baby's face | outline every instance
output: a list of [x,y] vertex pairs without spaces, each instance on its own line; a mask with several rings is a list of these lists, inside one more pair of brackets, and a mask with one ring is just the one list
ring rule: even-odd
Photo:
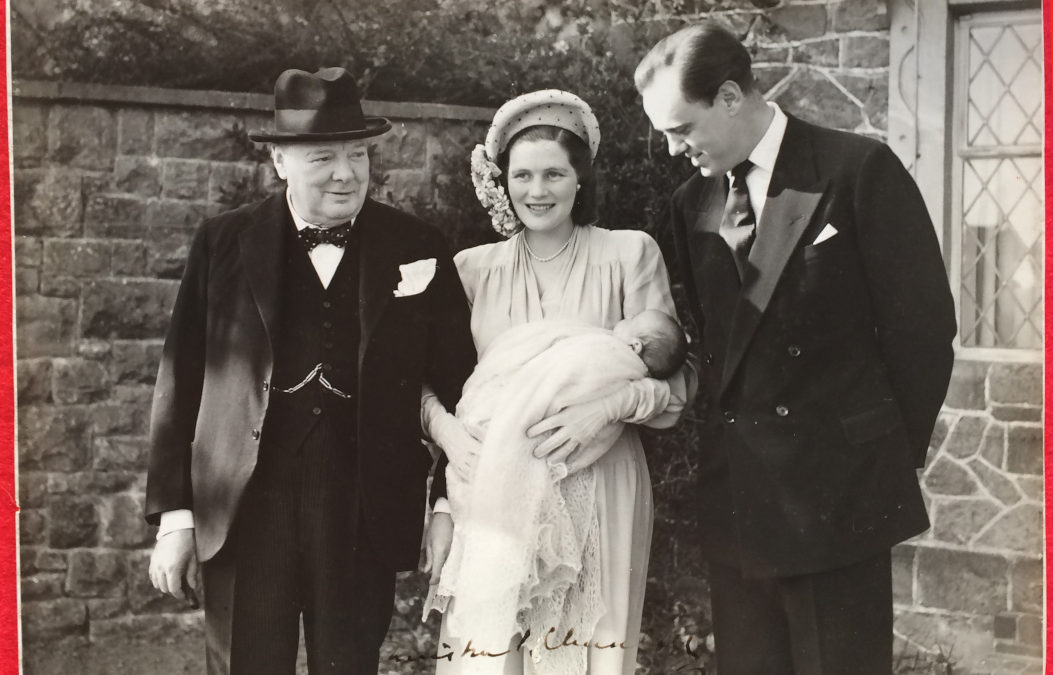
[[638,336],[640,332],[639,326],[636,325],[637,317],[619,320],[614,326],[612,330],[614,336],[628,345],[633,346],[635,351],[639,349],[633,345],[639,345]]

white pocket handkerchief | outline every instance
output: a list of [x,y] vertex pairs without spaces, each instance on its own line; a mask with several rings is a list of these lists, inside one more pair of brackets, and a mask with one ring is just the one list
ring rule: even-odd
[[435,258],[429,258],[398,266],[402,277],[397,288],[393,291],[394,297],[405,297],[419,294],[425,290],[434,276],[436,269],[437,262]]
[[828,223],[827,223],[823,229],[816,238],[813,243],[813,245],[818,244],[831,238],[837,234],[838,230]]

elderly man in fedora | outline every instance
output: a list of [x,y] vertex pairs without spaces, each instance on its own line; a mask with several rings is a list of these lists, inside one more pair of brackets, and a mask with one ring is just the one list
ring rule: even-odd
[[[363,116],[356,83],[344,68],[326,68],[313,73],[289,69],[275,83],[274,130],[251,134],[252,140],[271,143],[275,171],[288,183],[285,191],[206,220],[194,237],[166,339],[153,401],[146,518],[160,527],[149,569],[156,588],[181,599],[204,593],[208,672],[252,675],[295,673],[302,616],[310,673],[377,673],[379,651],[392,614],[395,573],[418,565],[431,456],[420,440],[421,387],[426,384],[452,410],[476,359],[465,296],[442,236],[419,219],[368,198],[370,158],[367,141],[391,129],[388,120]],[[432,494],[443,492],[440,470]]]

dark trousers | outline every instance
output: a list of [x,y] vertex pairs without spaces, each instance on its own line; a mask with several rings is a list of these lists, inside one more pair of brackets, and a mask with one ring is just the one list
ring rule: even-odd
[[717,666],[717,675],[889,675],[892,671],[892,600],[890,551],[849,566],[813,574],[773,579],[743,579],[740,569],[710,562],[709,566]]
[[349,448],[346,432],[337,432],[322,418],[296,449],[264,441],[256,469],[245,494],[229,540],[217,556],[203,565],[208,673],[212,675],[290,675],[295,672],[302,616],[309,672],[339,675],[376,675],[380,649],[393,613],[395,572],[378,560],[358,526],[353,449]]

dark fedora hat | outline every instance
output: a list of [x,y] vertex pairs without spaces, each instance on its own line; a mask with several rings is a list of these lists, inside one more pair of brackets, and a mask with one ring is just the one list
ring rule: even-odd
[[249,133],[250,140],[264,142],[302,142],[362,139],[379,135],[389,131],[392,126],[387,119],[379,117],[367,117],[363,115],[358,88],[351,74],[342,67],[322,68],[313,74],[302,70],[292,69],[284,71],[275,82],[274,129]]

